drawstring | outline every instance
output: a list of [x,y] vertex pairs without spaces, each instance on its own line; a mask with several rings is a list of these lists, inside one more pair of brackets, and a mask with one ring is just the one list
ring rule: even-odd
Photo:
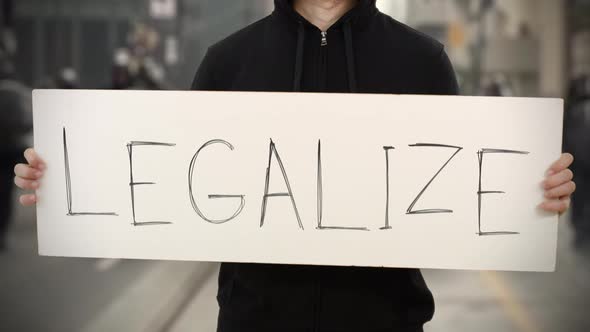
[[343,27],[345,46],[345,50],[347,65],[348,80],[349,86],[349,92],[353,93],[357,92],[357,85],[355,71],[355,61],[353,49],[352,30],[350,21],[346,21]]
[[296,54],[295,69],[293,87],[293,92],[301,92],[301,85],[303,65],[303,57],[304,45],[305,33],[304,26],[302,22],[298,22],[298,28],[297,43]]
[[[351,24],[348,20],[343,26],[345,49],[345,53],[347,69],[349,92],[353,93],[357,92],[357,84],[355,70],[355,63],[353,42]],[[303,66],[303,58],[305,35],[305,29],[302,22],[298,22],[297,44],[293,85],[293,92],[301,92],[301,85]]]

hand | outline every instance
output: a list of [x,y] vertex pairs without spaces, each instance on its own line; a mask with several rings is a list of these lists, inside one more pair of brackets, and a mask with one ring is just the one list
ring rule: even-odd
[[547,174],[547,177],[543,183],[543,187],[545,190],[545,201],[540,206],[540,208],[548,212],[561,213],[567,211],[571,203],[571,196],[574,192],[576,188],[576,184],[572,181],[573,177],[573,172],[569,169],[575,158],[569,153],[564,153],[561,158],[552,165]]
[[[28,164],[17,164],[14,169],[15,176],[14,183],[20,188],[26,190],[34,190],[38,189],[40,185],[39,181],[42,177],[46,167],[44,163],[37,154],[34,149],[30,148],[23,152]],[[37,198],[35,194],[25,194],[20,196],[19,201],[22,206],[30,206],[36,204]]]

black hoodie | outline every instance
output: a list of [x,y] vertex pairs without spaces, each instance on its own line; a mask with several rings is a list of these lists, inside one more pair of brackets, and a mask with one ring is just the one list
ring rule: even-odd
[[[357,5],[324,33],[293,11],[291,0],[275,0],[275,11],[267,17],[241,30],[210,47],[197,73],[192,86],[193,90],[239,91],[327,92],[448,95],[459,93],[453,69],[441,44],[379,12],[373,0],[360,0]],[[419,270],[373,268],[303,266],[223,263],[220,271],[218,299],[220,307],[218,332],[299,331],[421,331],[423,324],[431,319],[434,312],[434,301]]]

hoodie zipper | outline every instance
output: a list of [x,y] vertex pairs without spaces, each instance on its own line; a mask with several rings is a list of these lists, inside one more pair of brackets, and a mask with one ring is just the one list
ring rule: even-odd
[[319,54],[319,67],[318,65],[319,71],[318,76],[319,80],[318,84],[319,92],[325,92],[326,88],[327,64],[327,53],[328,49],[327,44],[328,46],[327,31],[320,31],[321,40]]

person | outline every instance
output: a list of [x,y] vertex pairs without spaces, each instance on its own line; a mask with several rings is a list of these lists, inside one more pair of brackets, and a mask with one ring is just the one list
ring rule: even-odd
[[130,89],[133,85],[133,75],[129,69],[131,60],[131,57],[128,50],[124,48],[116,49],[113,59],[113,63],[111,71],[111,82],[110,89],[117,90],[123,90]]
[[56,89],[80,89],[79,79],[78,81],[78,75],[75,69],[71,67],[64,67],[59,73],[56,82]]
[[7,246],[6,239],[12,213],[12,195],[14,187],[13,180],[12,171],[15,164],[23,160],[21,151],[25,145],[25,137],[32,128],[31,97],[31,90],[17,80],[14,75],[14,67],[11,60],[4,58],[0,60],[0,251],[6,250]]
[[[272,14],[210,47],[196,75],[192,86],[194,90],[328,92],[419,94],[458,94],[458,88],[451,64],[441,44],[399,23],[378,11],[375,0],[275,0],[275,9]],[[222,263],[220,271],[217,300],[219,305],[218,332],[311,331],[360,331],[364,332],[391,331],[422,331],[422,325],[432,318],[434,311],[434,299],[418,269],[405,269]],[[573,157],[566,154],[556,162],[545,182],[547,201],[541,203],[541,208],[555,213],[566,211],[573,190],[572,173],[568,169]],[[35,189],[44,164],[33,149],[25,151],[28,163],[16,167],[17,181],[21,188]],[[19,198],[24,205],[34,204],[37,198],[33,193]]]
[[150,57],[145,55],[137,56],[133,56],[127,48],[122,48],[116,50],[113,60],[113,64],[111,74],[111,89],[116,90],[163,90],[166,86],[164,79],[164,69]]
[[573,198],[572,205],[571,221],[574,231],[574,248],[584,255],[590,257],[590,140],[590,101],[590,75],[583,75],[572,81],[568,101],[568,107],[565,119],[565,146],[577,155],[576,162],[571,166],[575,173],[575,181],[578,185],[576,196]]

